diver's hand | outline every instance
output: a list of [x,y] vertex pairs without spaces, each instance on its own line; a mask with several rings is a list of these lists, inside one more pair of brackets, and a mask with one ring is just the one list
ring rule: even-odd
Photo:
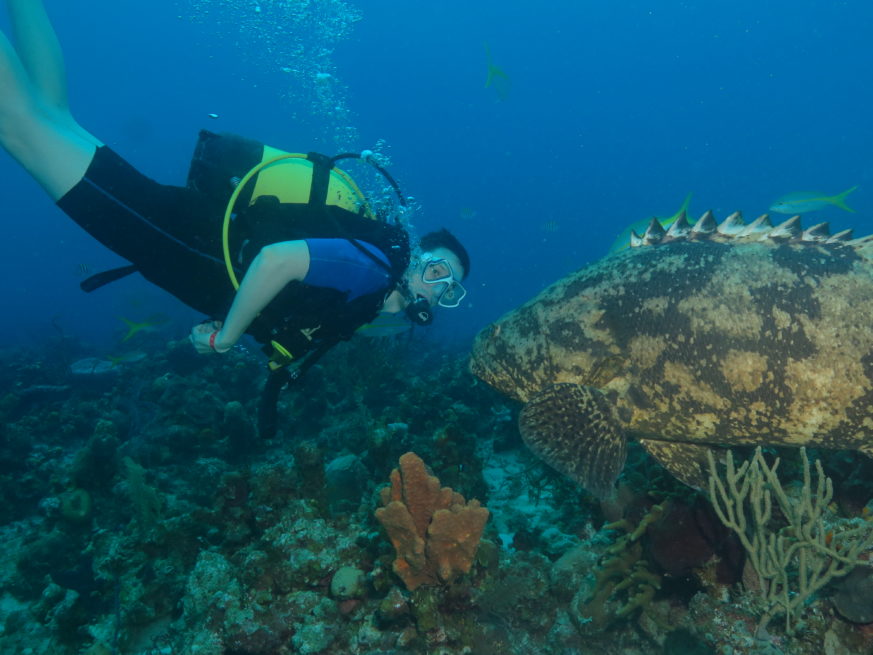
[[216,353],[223,353],[230,349],[230,346],[222,347],[218,336],[222,327],[222,321],[206,321],[194,326],[191,331],[190,339],[196,351],[201,354]]

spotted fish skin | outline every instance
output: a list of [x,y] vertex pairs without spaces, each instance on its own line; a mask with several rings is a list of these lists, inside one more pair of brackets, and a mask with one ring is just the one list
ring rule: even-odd
[[[566,277],[482,331],[476,338],[470,367],[474,374],[507,395],[537,407],[522,411],[521,429],[527,443],[547,461],[585,485],[605,490],[617,474],[616,467],[599,478],[591,472],[591,463],[572,460],[587,457],[592,445],[575,443],[601,439],[601,432],[583,421],[554,437],[543,420],[553,403],[542,395],[546,389],[563,389],[560,412],[567,413],[566,395],[572,386],[598,391],[612,406],[621,438],[636,438],[678,478],[699,487],[704,482],[706,451],[713,446],[741,444],[805,446],[873,451],[873,248],[869,239],[850,240],[848,233],[830,237],[825,225],[802,231],[797,216],[774,228],[764,217],[747,226],[737,214],[718,225],[707,214],[692,228],[685,219],[667,234],[653,224],[643,237],[631,235],[632,246]],[[624,457],[619,445],[612,444],[617,457]]]

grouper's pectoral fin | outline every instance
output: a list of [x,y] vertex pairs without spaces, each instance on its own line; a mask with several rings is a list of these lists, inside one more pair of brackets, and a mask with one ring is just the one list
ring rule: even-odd
[[640,439],[640,443],[651,456],[655,459],[675,477],[683,483],[700,490],[708,489],[709,471],[707,452],[715,450],[707,446],[695,444],[659,441],[648,439]]
[[580,484],[593,493],[601,497],[609,494],[624,465],[626,456],[626,438],[623,428],[616,415],[614,407],[598,389],[569,383],[551,385],[533,396],[521,411],[519,419],[520,432],[527,446],[538,456],[551,466]]

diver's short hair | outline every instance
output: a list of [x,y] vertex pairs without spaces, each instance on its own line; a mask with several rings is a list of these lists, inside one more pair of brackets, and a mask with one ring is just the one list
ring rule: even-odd
[[440,247],[448,249],[455,254],[464,270],[463,280],[469,275],[470,269],[470,259],[467,251],[457,238],[446,229],[444,228],[437,231],[431,232],[423,236],[420,241],[420,248],[424,251],[432,251]]

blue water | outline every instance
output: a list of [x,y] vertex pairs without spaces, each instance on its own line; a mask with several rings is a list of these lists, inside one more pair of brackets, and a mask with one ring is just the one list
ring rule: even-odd
[[[652,215],[671,215],[691,191],[693,214],[712,208],[719,217],[737,209],[754,218],[785,192],[811,190],[835,193],[859,184],[848,200],[856,215],[833,209],[805,217],[807,223],[830,220],[835,228],[853,227],[861,234],[873,231],[873,125],[870,121],[873,5],[865,0],[752,2],[748,0],[517,3],[492,0],[427,2],[351,2],[363,17],[330,55],[330,100],[343,103],[338,116],[326,116],[310,92],[294,90],[294,75],[282,69],[288,56],[279,2],[222,2],[197,0],[69,3],[51,0],[47,4],[66,52],[72,107],[81,123],[145,172],[164,182],[182,184],[199,128],[244,134],[289,150],[333,150],[340,144],[366,149],[384,139],[394,175],[423,208],[414,225],[420,233],[445,225],[463,240],[474,258],[464,307],[440,313],[433,335],[465,347],[476,331],[566,273],[602,256],[625,225]],[[82,265],[94,272],[121,263],[65,217],[7,155],[0,153],[3,235],[0,241],[0,277],[4,284],[0,345],[35,345],[58,329],[98,344],[117,340],[121,315],[136,319],[158,312],[171,315],[178,336],[200,317],[141,280],[126,280],[87,296],[77,289]],[[486,87],[485,43],[513,86],[505,102]],[[338,144],[336,126],[350,127],[356,143]]]

